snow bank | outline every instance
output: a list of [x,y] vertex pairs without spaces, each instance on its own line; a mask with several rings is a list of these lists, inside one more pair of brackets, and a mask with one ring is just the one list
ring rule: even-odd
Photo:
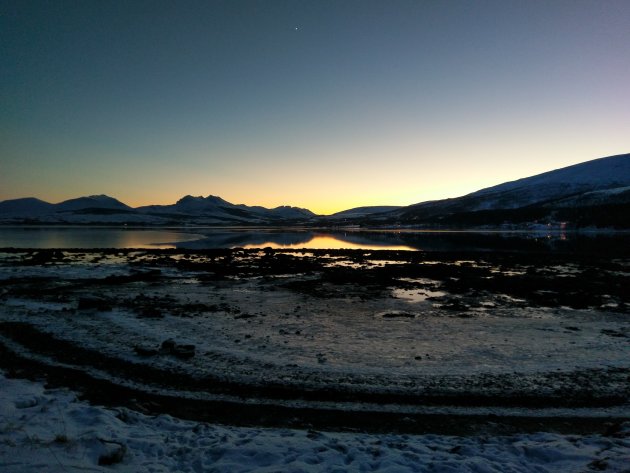
[[561,435],[546,433],[495,437],[480,435],[468,437],[429,435],[382,435],[218,426],[182,420],[165,415],[153,417],[126,409],[108,409],[83,403],[67,390],[46,390],[41,383],[5,378],[0,372],[0,471],[7,473],[78,471],[157,472],[332,471],[427,472],[562,472],[592,469],[620,472],[630,466],[630,423],[626,423],[615,435]]

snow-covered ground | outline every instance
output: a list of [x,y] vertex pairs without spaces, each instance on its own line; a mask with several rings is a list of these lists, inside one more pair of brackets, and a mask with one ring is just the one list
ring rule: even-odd
[[101,472],[224,472],[255,471],[259,472],[294,471],[465,472],[527,472],[630,471],[630,423],[625,424],[605,435],[564,435],[541,433],[501,436],[379,435],[360,433],[319,432],[304,430],[253,428],[222,426],[183,420],[166,415],[149,416],[123,408],[113,409],[90,405],[77,399],[73,393],[65,390],[48,390],[40,383],[8,378],[0,374],[0,471],[7,473],[32,473],[90,471]]
[[[5,373],[46,374],[49,382],[82,390],[96,406],[77,400],[72,391],[46,389],[43,383],[8,378],[0,372],[0,473],[88,471],[168,472],[175,471],[346,471],[539,472],[630,471],[629,381],[629,338],[627,281],[630,263],[626,258],[594,260],[528,255],[487,255],[470,260],[405,252],[287,252],[233,250],[205,253],[166,251],[36,251],[0,252],[0,339]],[[176,406],[235,406],[223,416],[148,405],[160,395],[170,396]],[[348,420],[316,422],[301,411],[331,412]],[[194,346],[191,356],[178,356],[163,345],[170,339],[182,346]],[[117,386],[105,395],[94,396],[94,388],[109,383]],[[72,382],[79,371],[90,379],[84,384]],[[450,424],[447,430],[435,428],[436,417]],[[134,403],[122,388],[145,397]],[[383,418],[396,419],[391,429],[380,422]],[[276,409],[279,405],[291,413],[283,419]],[[167,412],[194,420],[184,420],[156,412]]]

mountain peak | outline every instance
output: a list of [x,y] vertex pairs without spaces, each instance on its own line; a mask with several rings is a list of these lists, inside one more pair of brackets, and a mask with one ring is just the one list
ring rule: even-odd
[[231,206],[234,205],[217,196],[211,195],[206,196],[208,197],[187,195],[177,201],[175,205],[196,205],[200,206],[207,205],[214,205]]
[[212,195],[208,195],[205,199],[207,202],[211,202],[216,204],[225,205],[234,205],[230,203],[221,198],[222,197]]
[[203,196],[198,196],[186,195],[178,200],[175,205],[181,204],[185,204],[195,202],[199,202],[203,200]]
[[98,195],[91,195],[67,200],[55,205],[59,210],[70,211],[79,210],[87,208],[100,208],[123,209],[130,209],[130,207],[116,199],[103,194]]

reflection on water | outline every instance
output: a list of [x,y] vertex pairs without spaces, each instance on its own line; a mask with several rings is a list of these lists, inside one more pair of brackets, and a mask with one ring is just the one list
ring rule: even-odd
[[202,239],[178,243],[176,247],[190,249],[221,248],[264,248],[268,247],[276,249],[343,249],[388,250],[415,250],[416,248],[393,240],[376,233],[367,233],[361,236],[351,232],[318,232],[307,230],[294,230],[290,231],[279,229],[233,230],[206,230]]
[[569,233],[547,234],[527,233],[438,232],[416,231],[373,231],[360,229],[348,231],[277,228],[270,229],[252,228],[189,228],[135,229],[104,227],[0,227],[0,248],[165,248],[199,249],[226,248],[329,249],[454,251],[538,251],[602,253],[619,256],[630,255],[630,233],[599,233],[591,234]]
[[420,289],[395,289],[391,291],[394,298],[402,299],[412,303],[419,302],[423,302],[430,298],[441,297],[446,295],[448,293],[441,291],[434,291],[426,289],[418,290]]
[[200,235],[169,230],[129,229],[90,227],[83,228],[71,227],[0,227],[0,248],[12,247],[17,248],[176,248],[178,243],[200,238]]
[[244,245],[244,248],[251,248],[268,247],[280,249],[285,249],[292,248],[299,249],[303,248],[312,249],[353,249],[376,250],[382,249],[393,250],[414,250],[416,249],[405,245],[394,245],[383,243],[372,244],[368,243],[354,243],[342,238],[337,235],[317,234],[310,237],[308,241],[296,243],[279,243],[272,240],[267,241],[261,244],[250,244]]

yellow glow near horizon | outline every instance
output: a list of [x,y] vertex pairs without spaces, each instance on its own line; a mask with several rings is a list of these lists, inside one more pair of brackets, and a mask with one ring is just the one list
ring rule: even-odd
[[[479,2],[471,9],[467,2],[400,2],[362,2],[360,12],[349,2],[309,2],[305,11],[274,1],[255,14],[244,14],[238,2],[200,2],[199,8],[154,8],[137,15],[135,2],[89,2],[69,16],[63,2],[12,2],[11,15],[0,15],[6,58],[0,82],[2,105],[0,136],[0,200],[34,197],[53,203],[88,195],[105,194],[133,207],[172,204],[185,195],[218,196],[231,203],[272,208],[282,205],[306,208],[317,214],[329,214],[356,207],[391,205],[405,206],[443,198],[454,198],[490,186],[630,150],[627,46],[630,42],[630,2],[549,2]],[[294,23],[299,15],[300,34],[285,25]],[[134,45],[120,54],[121,45]]]
[[414,248],[402,245],[369,245],[357,244],[341,240],[332,236],[323,234],[316,234],[313,238],[306,242],[291,244],[280,244],[272,242],[268,242],[257,244],[245,245],[244,249],[251,249],[269,247],[275,249],[353,249],[376,250],[415,250]]
[[[306,170],[302,164],[286,168],[255,163],[251,167],[213,170],[212,165],[200,163],[197,172],[171,164],[149,170],[132,166],[127,173],[120,174],[115,168],[103,168],[96,184],[89,178],[88,170],[78,166],[76,175],[52,167],[42,171],[39,181],[0,180],[0,200],[33,196],[52,203],[87,195],[106,194],[132,207],[148,205],[170,205],[186,195],[201,196],[216,195],[231,203],[274,208],[283,205],[305,208],[319,215],[327,215],[357,207],[370,206],[405,206],[433,200],[457,197],[491,186],[609,155],[620,154],[619,148],[597,153],[592,149],[558,151],[553,149],[545,154],[534,146],[513,151],[507,155],[504,147],[488,148],[483,154],[469,153],[463,163],[458,158],[464,150],[449,150],[431,155],[431,160],[426,159],[415,162],[405,153],[405,164],[387,168],[387,162],[379,162],[373,154],[369,161],[362,163],[355,157],[335,165],[331,156]],[[48,179],[59,179],[64,185],[49,187]],[[532,156],[553,155],[554,159],[531,159]],[[85,181],[76,177],[84,175],[88,177]],[[36,193],[24,189],[37,189]]]

